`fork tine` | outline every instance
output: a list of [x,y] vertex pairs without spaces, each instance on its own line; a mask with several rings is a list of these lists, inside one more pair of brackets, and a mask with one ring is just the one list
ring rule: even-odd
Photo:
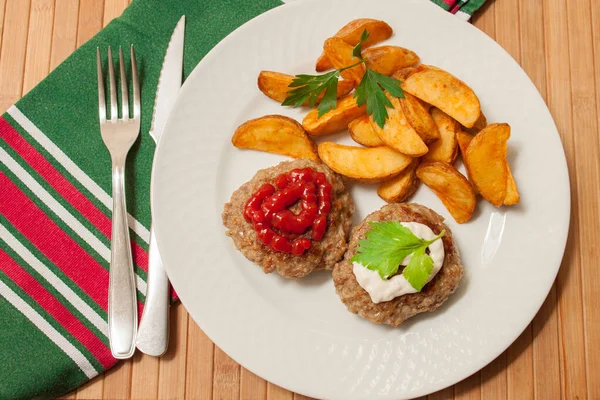
[[133,45],[131,45],[131,57],[132,71],[133,91],[133,95],[134,99],[133,103],[134,107],[134,119],[140,119],[140,90],[139,83],[137,66],[137,62]]
[[129,108],[128,93],[127,78],[124,65],[122,48],[119,46],[119,55],[120,77],[121,83],[122,105],[122,120],[129,120]]
[[104,122],[106,119],[106,104],[104,88],[104,80],[102,70],[102,62],[99,48],[97,48],[97,64],[98,86],[99,113],[100,122]]
[[111,47],[109,45],[108,50],[109,77],[110,83],[110,94],[111,102],[110,106],[111,114],[111,121],[116,121],[118,118],[118,107],[116,87],[116,82],[115,78],[114,65],[112,55]]

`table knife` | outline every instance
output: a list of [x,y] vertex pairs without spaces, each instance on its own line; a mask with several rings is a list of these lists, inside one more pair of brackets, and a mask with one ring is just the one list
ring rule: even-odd
[[[157,245],[153,228],[151,227],[150,232],[148,273],[146,298],[136,340],[136,347],[145,354],[159,356],[165,353],[168,345],[169,327],[169,283]],[[172,34],[163,62],[159,78],[151,127],[149,134],[158,145],[167,118],[171,111],[182,83],[184,38],[185,28],[185,16],[182,16]]]

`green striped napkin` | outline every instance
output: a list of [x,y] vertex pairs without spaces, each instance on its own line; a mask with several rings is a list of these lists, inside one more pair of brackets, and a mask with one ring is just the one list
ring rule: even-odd
[[[280,0],[134,0],[122,15],[77,51],[0,118],[0,399],[50,398],[69,391],[114,365],[107,336],[107,300],[111,221],[111,192],[110,157],[100,137],[97,112],[96,47],[102,48],[135,45],[142,84],[142,116],[141,133],[128,158],[127,197],[140,310],[143,304],[146,284],[150,214],[149,198],[151,163],[155,145],[148,134],[159,71],[171,33],[181,14],[187,16],[184,70],[186,76],[208,51],[232,30],[258,14],[281,4]],[[484,0],[457,1],[433,0],[452,12],[470,15]]]

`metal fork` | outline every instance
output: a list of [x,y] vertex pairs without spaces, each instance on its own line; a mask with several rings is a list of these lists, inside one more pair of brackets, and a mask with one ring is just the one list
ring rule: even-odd
[[113,201],[112,220],[111,254],[108,309],[109,338],[112,355],[119,360],[132,357],[135,349],[135,339],[137,327],[137,300],[126,207],[125,194],[125,165],[127,154],[140,132],[140,91],[134,47],[131,45],[131,68],[133,91],[133,116],[130,118],[127,81],[122,52],[119,48],[119,57],[122,104],[122,117],[118,119],[118,106],[115,75],[111,47],[108,48],[108,69],[110,84],[110,119],[107,119],[101,56],[98,48],[97,53],[99,113],[101,136],[111,156],[112,164],[112,197]]

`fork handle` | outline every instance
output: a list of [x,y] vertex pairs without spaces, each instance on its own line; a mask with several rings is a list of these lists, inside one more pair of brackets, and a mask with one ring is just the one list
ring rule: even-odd
[[109,279],[109,305],[108,309],[109,335],[110,346],[113,357],[123,359],[131,357],[135,349],[135,339],[137,327],[137,301],[127,215],[125,196],[124,172],[125,168],[125,158],[113,161],[112,174],[112,195],[113,199],[112,222],[111,253],[111,259]]

